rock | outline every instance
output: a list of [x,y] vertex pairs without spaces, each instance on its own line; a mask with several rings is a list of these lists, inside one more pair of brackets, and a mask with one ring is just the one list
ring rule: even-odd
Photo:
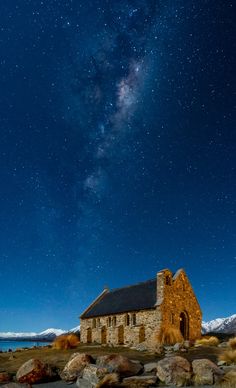
[[219,343],[218,346],[220,348],[227,348],[228,347],[228,343],[226,342],[221,342],[223,343]]
[[133,362],[126,357],[123,356],[118,354],[113,354],[109,355],[103,356],[98,357],[97,361],[97,365],[107,368],[108,368],[109,372],[115,372],[119,373],[122,377],[127,377],[131,376],[136,375],[142,372],[143,368],[142,364],[139,362]]
[[173,347],[173,351],[176,351],[174,352],[179,351],[180,351],[181,348],[183,348],[183,343],[176,343]]
[[109,373],[108,369],[97,365],[92,365],[92,364],[84,368],[82,376],[83,378],[84,379],[90,382],[91,386],[96,386],[105,376],[105,375]]
[[156,344],[154,350],[155,353],[159,355],[163,354],[164,350],[164,348],[162,344]]
[[71,357],[67,364],[65,366],[63,370],[60,374],[60,376],[62,380],[69,381],[73,381],[77,379],[77,377],[81,376],[84,368],[92,363],[94,363],[94,359],[89,355],[84,353],[74,353]]
[[184,348],[189,349],[191,345],[190,341],[189,340],[185,340],[183,344],[184,346]]
[[11,354],[10,358],[9,356],[9,361],[11,361],[17,358],[16,357],[14,354]]
[[7,383],[11,381],[12,379],[10,374],[6,372],[0,372],[0,383]]
[[184,386],[188,384],[191,378],[191,366],[189,362],[184,358],[179,356],[174,356],[170,357],[166,357],[163,359],[157,362],[157,375],[161,381],[168,385]]
[[219,366],[221,366],[226,365],[226,361],[220,360],[222,361],[218,361],[217,364]]
[[157,363],[155,362],[151,362],[144,365],[144,373],[155,373],[156,375],[157,367]]
[[172,352],[174,350],[174,346],[169,345],[165,345],[167,346],[164,346],[164,351],[168,352]]
[[45,364],[39,360],[35,359],[30,359],[20,367],[18,371],[17,370],[16,378],[19,383],[25,383],[32,384],[55,379],[57,375],[57,373],[47,364]]
[[147,346],[143,343],[138,344],[136,347],[133,348],[136,349],[138,351],[144,352],[142,351],[147,351]]
[[76,386],[80,388],[92,388],[92,386],[89,381],[84,379],[80,377],[79,376],[76,382]]
[[132,377],[125,378],[123,379],[122,386],[123,387],[137,388],[142,387],[149,387],[155,385],[157,381],[157,377],[155,376],[130,376]]
[[108,369],[92,364],[86,367],[85,367],[83,371],[82,378],[78,378],[76,383],[77,387],[86,388],[95,388],[106,387],[111,386],[118,383],[119,381],[119,375],[116,373],[109,373]]
[[193,379],[195,385],[212,385],[215,383],[217,383],[224,374],[224,372],[215,364],[211,361],[207,359],[197,359],[192,362],[193,373],[194,375]]

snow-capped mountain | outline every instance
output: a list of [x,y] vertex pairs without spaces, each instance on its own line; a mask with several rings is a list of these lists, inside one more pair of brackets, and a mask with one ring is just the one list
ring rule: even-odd
[[203,322],[202,325],[202,332],[203,334],[211,332],[219,333],[232,334],[236,333],[236,314],[233,315],[225,318],[218,318],[214,320],[207,322]]
[[69,333],[79,333],[80,331],[80,326],[81,325],[77,326],[69,330]]
[[53,340],[54,338],[67,332],[67,331],[59,329],[50,328],[46,330],[39,333],[31,332],[23,332],[19,333],[11,332],[0,332],[0,339],[13,339],[11,340],[18,339],[28,339],[32,340],[36,339],[41,340]]

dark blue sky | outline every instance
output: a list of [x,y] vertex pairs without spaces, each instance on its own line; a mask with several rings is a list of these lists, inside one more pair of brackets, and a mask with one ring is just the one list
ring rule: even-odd
[[41,330],[52,326],[66,329],[78,325],[77,317],[106,284],[112,288],[152,278],[158,270],[167,267],[174,271],[181,267],[185,268],[202,307],[204,320],[236,313],[234,285],[236,270],[236,213],[235,80],[235,46],[233,22],[233,2],[193,0],[168,1],[142,0],[98,1],[70,0],[8,0],[0,3],[0,118],[1,132],[0,155],[0,259],[1,267],[0,330]]

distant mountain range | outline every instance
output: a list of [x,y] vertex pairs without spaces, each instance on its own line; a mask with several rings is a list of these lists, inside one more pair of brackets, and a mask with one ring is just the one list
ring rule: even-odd
[[210,333],[217,333],[232,334],[236,334],[236,314],[232,315],[232,316],[224,318],[218,318],[214,320],[212,320],[208,322],[203,322],[202,325],[202,332],[203,334]]
[[67,331],[60,329],[58,329],[50,328],[46,330],[39,333],[31,332],[23,332],[19,333],[13,332],[0,332],[0,340],[18,340],[43,341],[52,341],[58,336],[68,333],[78,333],[80,329],[80,325]]

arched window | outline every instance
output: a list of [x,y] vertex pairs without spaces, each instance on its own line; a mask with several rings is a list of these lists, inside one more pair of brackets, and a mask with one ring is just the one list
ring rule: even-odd
[[100,327],[100,318],[98,318],[97,321],[97,327]]
[[111,317],[108,317],[108,327],[111,327]]
[[129,326],[130,324],[130,318],[129,314],[126,314],[125,318],[125,322],[126,326]]
[[112,320],[112,326],[115,327],[116,325],[116,316],[114,316]]
[[96,328],[96,319],[93,319],[92,322],[92,328]]
[[136,315],[134,312],[132,315],[132,325],[136,325]]

